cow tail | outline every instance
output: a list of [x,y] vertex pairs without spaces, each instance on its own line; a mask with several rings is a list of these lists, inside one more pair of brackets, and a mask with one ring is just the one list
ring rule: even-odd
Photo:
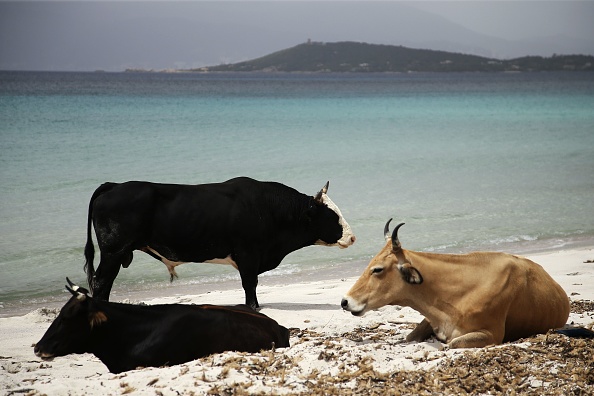
[[96,189],[91,198],[89,203],[87,229],[87,239],[84,251],[85,260],[84,269],[87,275],[87,281],[91,290],[93,290],[94,277],[95,273],[94,262],[94,258],[95,250],[92,238],[93,205],[96,198],[102,194],[112,189],[116,185],[113,183],[105,183]]

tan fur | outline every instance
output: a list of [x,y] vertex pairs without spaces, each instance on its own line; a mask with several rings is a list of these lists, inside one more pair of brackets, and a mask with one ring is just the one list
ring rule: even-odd
[[92,313],[89,317],[90,324],[92,328],[102,323],[107,321],[107,317],[104,312],[100,311],[99,311]]
[[[503,253],[489,252],[479,252],[463,255],[434,254],[410,251],[403,249],[398,253],[400,264],[389,239],[387,245],[372,259],[367,268],[344,298],[343,307],[357,316],[386,305],[409,306],[421,313],[425,318],[409,336],[407,341],[421,341],[433,334],[452,348],[481,347],[513,340],[564,326],[569,315],[569,299],[564,291],[541,266],[525,258]],[[404,272],[410,274],[411,267],[422,276],[422,284],[408,283],[403,276]]]

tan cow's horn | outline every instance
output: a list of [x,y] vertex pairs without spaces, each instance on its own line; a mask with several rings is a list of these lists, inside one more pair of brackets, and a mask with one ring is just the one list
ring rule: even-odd
[[402,250],[401,245],[399,241],[397,233],[398,233],[399,228],[405,224],[406,223],[401,223],[393,230],[391,240],[392,238],[392,249],[394,252],[398,252]]
[[392,220],[392,218],[390,218],[385,225],[384,230],[384,236],[387,242],[390,239],[391,237],[389,230],[389,225]]

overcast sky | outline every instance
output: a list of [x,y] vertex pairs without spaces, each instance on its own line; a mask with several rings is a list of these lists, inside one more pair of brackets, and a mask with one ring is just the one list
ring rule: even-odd
[[585,53],[594,56],[594,0],[578,1],[347,1],[275,1],[261,2],[245,1],[81,1],[59,2],[0,1],[0,70],[98,70],[119,71],[128,68],[162,69],[169,68],[191,68],[243,61],[296,45],[311,39],[315,41],[357,41],[468,53],[502,59],[507,59],[527,55],[541,55]]

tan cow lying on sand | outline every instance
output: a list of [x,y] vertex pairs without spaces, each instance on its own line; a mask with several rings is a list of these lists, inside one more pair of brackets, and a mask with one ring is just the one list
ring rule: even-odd
[[388,243],[371,261],[365,271],[342,300],[342,308],[359,317],[368,311],[387,305],[409,306],[422,314],[426,318],[407,336],[407,341],[422,341],[433,335],[453,348],[483,347],[529,336],[564,326],[569,314],[569,300],[563,289],[547,273],[541,266],[525,258],[498,252],[479,252],[461,255],[424,253],[402,249],[397,234],[401,224],[396,227],[390,238],[389,231],[390,219],[386,224],[384,231]]

